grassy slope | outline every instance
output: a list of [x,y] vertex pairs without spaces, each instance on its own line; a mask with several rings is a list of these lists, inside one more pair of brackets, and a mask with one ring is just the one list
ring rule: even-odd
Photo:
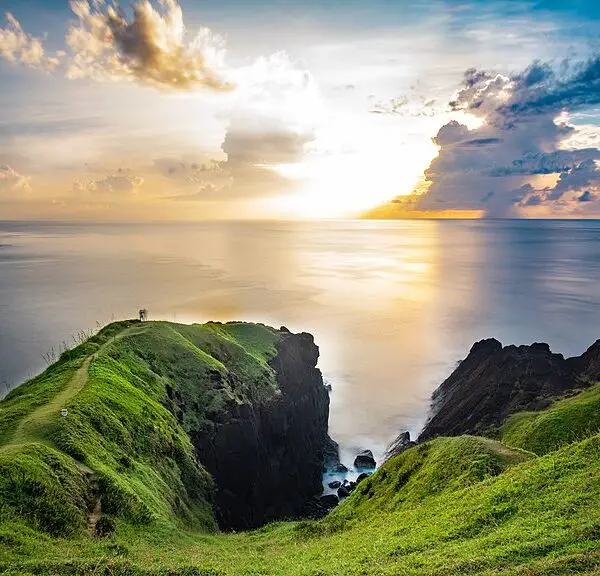
[[[212,531],[216,528],[211,508],[212,479],[196,461],[186,429],[210,424],[230,402],[262,401],[275,394],[275,377],[268,365],[280,333],[262,326],[244,324],[183,326],[165,323],[143,324],[127,322],[110,325],[84,345],[66,353],[41,376],[14,390],[0,405],[0,521],[24,520],[29,527],[51,535],[77,537],[84,532],[89,511],[101,496],[104,523],[109,529],[119,524],[166,530],[190,528]],[[170,412],[164,405],[177,402],[169,397],[167,390],[179,403],[193,409]],[[59,416],[62,407],[68,408],[68,417]]]
[[600,383],[576,396],[558,401],[542,412],[524,412],[513,415],[501,428],[501,436],[504,442],[509,445],[519,447],[541,455],[557,449],[569,443],[580,440],[600,431]]
[[[384,466],[341,506],[322,521],[280,523],[246,534],[210,534],[146,531],[133,527],[105,540],[51,540],[42,543],[21,531],[4,529],[3,539],[13,538],[12,545],[4,548],[13,565],[24,571],[66,573],[76,569],[82,573],[139,574],[236,574],[343,575],[416,575],[501,574],[545,575],[594,574],[600,565],[600,437],[594,437],[539,459],[509,450],[491,440],[468,437],[437,440],[404,453]],[[78,558],[73,564],[65,566],[65,559]]]
[[[12,511],[0,511],[0,568],[14,574],[179,574],[400,575],[514,574],[525,575],[597,574],[600,570],[600,436],[594,424],[598,423],[593,400],[595,388],[577,397],[557,403],[540,415],[518,415],[504,427],[504,443],[477,437],[440,438],[414,448],[388,462],[324,520],[274,524],[246,534],[220,534],[210,531],[203,472],[189,460],[189,445],[184,430],[197,425],[197,418],[208,420],[223,402],[265,398],[275,386],[266,364],[278,336],[275,331],[243,325],[187,327],[159,324],[142,333],[122,333],[136,327],[120,327],[118,346],[103,336],[39,379],[45,385],[28,383],[0,405],[0,422],[8,423],[2,437],[5,446],[0,453],[0,497],[7,498],[6,470],[32,466],[47,494],[69,492],[75,519],[88,490],[84,467],[97,471],[116,492],[113,514],[117,531],[104,538],[89,538],[82,525],[68,533],[69,517],[56,527],[56,513],[34,521]],[[15,431],[41,403],[64,391],[89,354],[97,354],[89,365],[90,379],[70,400],[71,419],[52,419],[43,426],[26,426],[28,430],[44,430],[41,445],[30,434],[23,445]],[[201,409],[178,414],[178,421],[158,403],[167,386]],[[230,374],[223,386],[193,386],[196,381],[225,370]],[[537,437],[550,440],[536,455],[523,439]],[[202,487],[197,495],[189,478],[198,480]],[[521,445],[532,452],[507,447],[509,438],[513,446]],[[576,433],[572,434],[573,425],[583,422]],[[17,473],[16,486],[25,484]],[[558,430],[551,438],[544,431]],[[67,455],[81,452],[76,460]]]

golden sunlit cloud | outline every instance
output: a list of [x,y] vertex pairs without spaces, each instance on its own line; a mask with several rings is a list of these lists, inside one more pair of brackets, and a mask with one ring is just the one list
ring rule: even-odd
[[79,22],[70,28],[65,41],[74,54],[66,74],[70,78],[87,77],[98,80],[114,79],[135,80],[163,89],[176,90],[188,90],[201,87],[219,91],[233,90],[233,85],[223,78],[224,56],[224,41],[207,28],[201,28],[191,42],[186,42],[182,10],[176,0],[161,0],[163,10],[156,8],[147,0],[133,5],[133,17],[129,20],[122,8],[97,2],[92,5],[86,0],[73,0],[70,5]]
[[48,56],[45,52],[42,40],[28,34],[22,29],[21,25],[11,13],[6,13],[7,26],[0,29],[0,56],[10,62],[21,64],[34,68],[49,70],[53,70],[59,65],[61,53],[55,56]]
[[[301,218],[446,216],[563,214],[565,205],[572,214],[599,211],[597,127],[570,119],[567,103],[584,112],[582,103],[597,102],[593,89],[578,78],[585,72],[594,79],[593,60],[557,72],[537,61],[517,74],[459,67],[441,56],[436,27],[399,40],[395,34],[381,40],[374,34],[359,38],[330,29],[322,35],[272,33],[265,27],[262,44],[251,27],[236,30],[234,66],[226,63],[224,39],[204,26],[188,33],[183,22],[201,18],[189,3],[187,17],[177,0],[135,0],[131,6],[104,0],[72,0],[69,4],[75,19],[66,23],[65,49],[51,53],[44,45],[53,32],[32,37],[12,14],[0,32],[0,57],[13,64],[44,70],[55,92],[42,102],[30,91],[17,119],[2,124],[6,134],[0,152],[0,184],[5,208],[8,197],[31,206],[39,200],[39,213],[52,201],[52,213],[78,214],[84,206],[120,217],[127,211],[142,219],[161,212],[167,217],[270,217]],[[430,62],[429,76],[403,52],[420,49]],[[562,100],[538,115],[536,93],[544,107],[558,95]],[[554,173],[554,183],[538,185],[536,175]],[[58,75],[85,81],[60,83]],[[448,72],[440,88],[439,65]],[[473,56],[465,53],[460,65]]]

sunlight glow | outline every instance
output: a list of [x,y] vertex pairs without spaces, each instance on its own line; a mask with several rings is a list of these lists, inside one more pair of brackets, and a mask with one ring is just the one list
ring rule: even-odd
[[369,116],[360,119],[340,116],[328,119],[327,125],[322,126],[312,147],[300,162],[274,165],[270,168],[286,179],[298,181],[299,185],[294,194],[280,197],[274,201],[276,209],[286,214],[304,218],[356,217],[366,210],[395,197],[410,194],[437,150],[427,135],[421,133],[417,138],[413,133],[407,139],[405,129],[400,122],[384,121]]

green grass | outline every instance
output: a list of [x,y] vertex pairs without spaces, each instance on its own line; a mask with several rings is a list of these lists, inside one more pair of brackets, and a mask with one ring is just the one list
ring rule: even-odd
[[[479,574],[540,575],[595,574],[600,564],[600,438],[596,436],[541,458],[531,457],[480,438],[437,439],[422,447],[414,448],[387,463],[341,506],[323,520],[272,524],[254,532],[235,534],[211,534],[155,528],[149,531],[129,525],[105,540],[46,539],[42,555],[35,536],[24,532],[18,525],[6,526],[0,542],[11,540],[11,545],[4,548],[7,566],[37,573],[192,574],[255,575],[259,574],[320,575],[446,575]],[[430,493],[419,487],[421,480],[434,487]]]
[[[123,322],[107,327],[83,345],[64,353],[58,362],[40,376],[15,390],[0,405],[0,494],[2,498],[0,521],[22,519],[32,528],[52,534],[85,534],[85,519],[100,496],[105,524],[117,526],[119,521],[152,529],[215,531],[216,527],[211,507],[213,480],[197,461],[188,433],[211,426],[229,404],[266,401],[276,393],[275,375],[268,364],[280,336],[277,331],[261,326],[242,324],[181,326],[176,324]],[[62,408],[69,409],[66,418],[59,415]],[[68,524],[59,518],[72,518]],[[60,463],[49,469],[49,462]]]
[[[112,324],[85,344],[66,353],[48,371],[11,393],[0,405],[0,574],[169,575],[412,576],[499,575],[560,575],[600,574],[600,420],[598,413],[600,386],[555,404],[542,413],[514,415],[502,428],[502,442],[480,437],[439,438],[415,447],[387,462],[341,505],[321,521],[278,522],[248,533],[224,534],[217,532],[210,505],[213,481],[195,458],[188,434],[210,424],[229,403],[264,402],[278,392],[269,361],[275,354],[280,332],[263,326],[237,323],[185,326],[159,322]],[[109,531],[102,537],[89,536],[85,520],[98,494],[102,495],[103,519]],[[64,405],[70,410],[66,418],[57,413]]]
[[600,431],[600,383],[587,390],[574,396],[556,402],[546,409],[540,412],[524,412],[516,414],[509,418],[500,431],[502,439],[506,444],[524,449],[540,455],[550,452],[570,443],[586,438]]

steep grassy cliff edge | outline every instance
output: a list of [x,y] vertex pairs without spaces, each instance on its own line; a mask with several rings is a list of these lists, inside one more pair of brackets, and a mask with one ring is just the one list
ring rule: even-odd
[[109,326],[0,402],[0,574],[192,575],[441,575],[484,574],[543,575],[598,574],[600,567],[600,384],[586,383],[587,390],[545,403],[542,410],[513,414],[493,431],[494,438],[469,435],[436,438],[419,444],[386,462],[374,475],[360,483],[352,495],[322,520],[271,521],[300,515],[303,503],[318,489],[327,424],[328,400],[317,365],[318,353],[311,336],[244,323],[183,326],[167,323],[120,322]]

